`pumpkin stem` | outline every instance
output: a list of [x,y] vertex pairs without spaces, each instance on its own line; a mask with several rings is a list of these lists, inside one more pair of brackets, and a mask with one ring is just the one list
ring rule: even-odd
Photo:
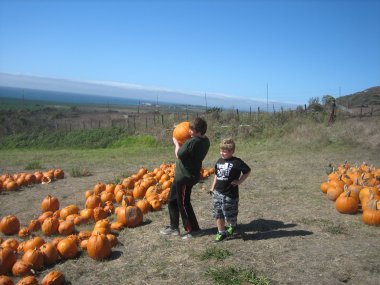
[[346,184],[344,186],[344,190],[346,197],[350,197],[351,192],[352,191],[348,190],[348,188]]

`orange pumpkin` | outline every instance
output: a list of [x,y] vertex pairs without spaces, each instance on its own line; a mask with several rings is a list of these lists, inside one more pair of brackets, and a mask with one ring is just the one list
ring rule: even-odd
[[58,271],[52,271],[45,275],[41,282],[42,285],[52,285],[50,284],[58,285],[65,284],[65,279],[64,274]]
[[189,126],[189,122],[185,121],[186,122],[182,122],[175,127],[173,131],[173,136],[178,142],[181,145],[187,140],[190,138],[190,134],[189,132],[190,128]]
[[0,231],[6,235],[10,235],[17,234],[20,229],[20,223],[17,217],[13,215],[9,215],[4,217],[3,217],[0,222]]
[[136,206],[130,206],[124,207],[126,206],[122,206],[118,208],[117,215],[117,221],[123,224],[124,226],[129,227],[135,227],[141,224],[143,220],[143,214],[141,210]]
[[67,259],[75,258],[78,252],[76,241],[73,240],[75,239],[69,238],[65,238],[61,240],[60,240],[57,245],[57,249],[59,253],[62,258]]
[[105,234],[96,234],[91,236],[88,240],[87,245],[87,252],[89,256],[93,259],[97,260],[101,260],[105,259],[109,257],[111,253],[111,244],[109,240]]

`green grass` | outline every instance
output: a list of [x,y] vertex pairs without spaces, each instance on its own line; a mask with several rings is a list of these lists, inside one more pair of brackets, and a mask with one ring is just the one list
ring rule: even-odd
[[270,281],[267,277],[263,276],[258,276],[253,270],[249,269],[238,269],[234,267],[229,267],[225,268],[221,268],[211,269],[207,270],[206,275],[212,279],[216,284],[225,285],[239,285],[244,284],[265,285],[269,285]]
[[42,169],[41,163],[38,161],[32,160],[34,161],[29,162],[25,167],[24,169],[27,170],[31,170]]
[[63,148],[68,149],[78,149],[101,148],[105,148],[113,146],[118,147],[123,147],[130,146],[130,144],[137,145],[141,144],[146,145],[154,145],[154,138],[146,136],[128,137],[124,130],[119,128],[101,128],[103,129],[81,130],[72,131],[67,133],[60,132],[38,132],[24,133],[6,136],[0,139],[0,149],[17,149],[21,148],[30,149],[59,149]]
[[215,259],[218,260],[223,260],[232,254],[231,253],[231,252],[226,249],[215,247],[210,247],[212,248],[208,248],[201,254],[200,259],[203,260]]
[[84,177],[91,176],[92,174],[86,167],[82,167],[76,166],[72,168],[71,167],[70,174],[73,177]]

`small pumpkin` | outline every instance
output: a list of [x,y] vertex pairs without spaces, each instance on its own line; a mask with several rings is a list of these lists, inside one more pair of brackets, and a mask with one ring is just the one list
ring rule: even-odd
[[12,269],[12,274],[15,276],[24,276],[33,275],[32,266],[31,264],[26,262],[22,260],[17,260],[13,266]]
[[59,234],[67,236],[71,234],[75,233],[75,225],[73,221],[67,220],[65,221],[63,221],[59,222],[58,230]]
[[377,208],[377,203],[367,203],[367,207],[364,211],[362,215],[362,219],[365,224],[370,225],[376,226],[380,226],[380,210],[378,209]]
[[60,285],[65,284],[65,279],[64,274],[58,271],[52,271],[50,272],[44,276],[41,282],[42,285]]
[[12,268],[15,263],[16,263],[17,259],[16,255],[14,252],[14,250],[8,247],[4,248],[0,248],[0,275],[8,273]]
[[44,212],[50,211],[54,212],[58,210],[60,206],[60,204],[58,198],[54,197],[50,195],[48,195],[42,200],[41,205],[41,211]]
[[59,257],[58,251],[56,247],[51,243],[44,243],[40,248],[41,251],[43,255],[44,264],[46,265],[50,265],[55,264]]
[[30,249],[39,248],[44,244],[46,243],[44,239],[38,236],[37,236],[25,241],[23,248],[24,252]]
[[6,235],[10,235],[17,234],[20,229],[20,223],[17,217],[13,215],[9,215],[4,217],[3,217],[0,222],[0,231]]
[[43,255],[40,249],[28,249],[24,254],[22,257],[22,261],[27,262],[25,263],[30,263],[33,269],[36,270],[42,270],[44,264],[44,260]]
[[338,212],[345,214],[354,214],[358,211],[359,201],[357,197],[351,194],[351,191],[349,191],[346,186],[344,191],[336,200],[336,201],[335,205]]
[[57,247],[58,252],[62,258],[66,259],[70,259],[75,258],[78,252],[78,250],[77,243],[72,239],[68,238],[64,238],[58,242]]
[[64,171],[62,169],[58,168],[59,169],[55,169],[53,173],[55,179],[63,179],[64,177]]
[[28,276],[24,277],[20,280],[19,281],[16,285],[39,285],[38,279],[34,276]]
[[37,231],[41,229],[41,224],[39,220],[37,219],[33,219],[29,222],[28,227],[28,228],[30,232],[34,232]]
[[53,217],[48,217],[43,223],[41,227],[41,230],[44,234],[49,236],[57,233],[58,232],[59,224],[60,224],[58,219]]
[[14,285],[13,281],[9,277],[4,275],[0,275],[0,284],[3,285]]

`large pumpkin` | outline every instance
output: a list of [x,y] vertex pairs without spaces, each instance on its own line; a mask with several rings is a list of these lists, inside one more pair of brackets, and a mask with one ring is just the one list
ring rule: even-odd
[[184,142],[190,138],[189,127],[189,122],[186,121],[179,124],[174,128],[173,133],[173,137],[180,143],[178,144],[183,144]]
[[88,239],[87,246],[87,251],[89,256],[93,259],[97,260],[101,260],[105,259],[109,257],[111,253],[111,244],[109,240],[105,234],[98,233],[93,235]]
[[117,216],[117,221],[123,224],[124,226],[129,227],[135,227],[141,224],[143,220],[143,214],[141,210],[141,209],[136,206],[130,206],[124,207],[126,206],[120,206],[122,207],[118,207]]

